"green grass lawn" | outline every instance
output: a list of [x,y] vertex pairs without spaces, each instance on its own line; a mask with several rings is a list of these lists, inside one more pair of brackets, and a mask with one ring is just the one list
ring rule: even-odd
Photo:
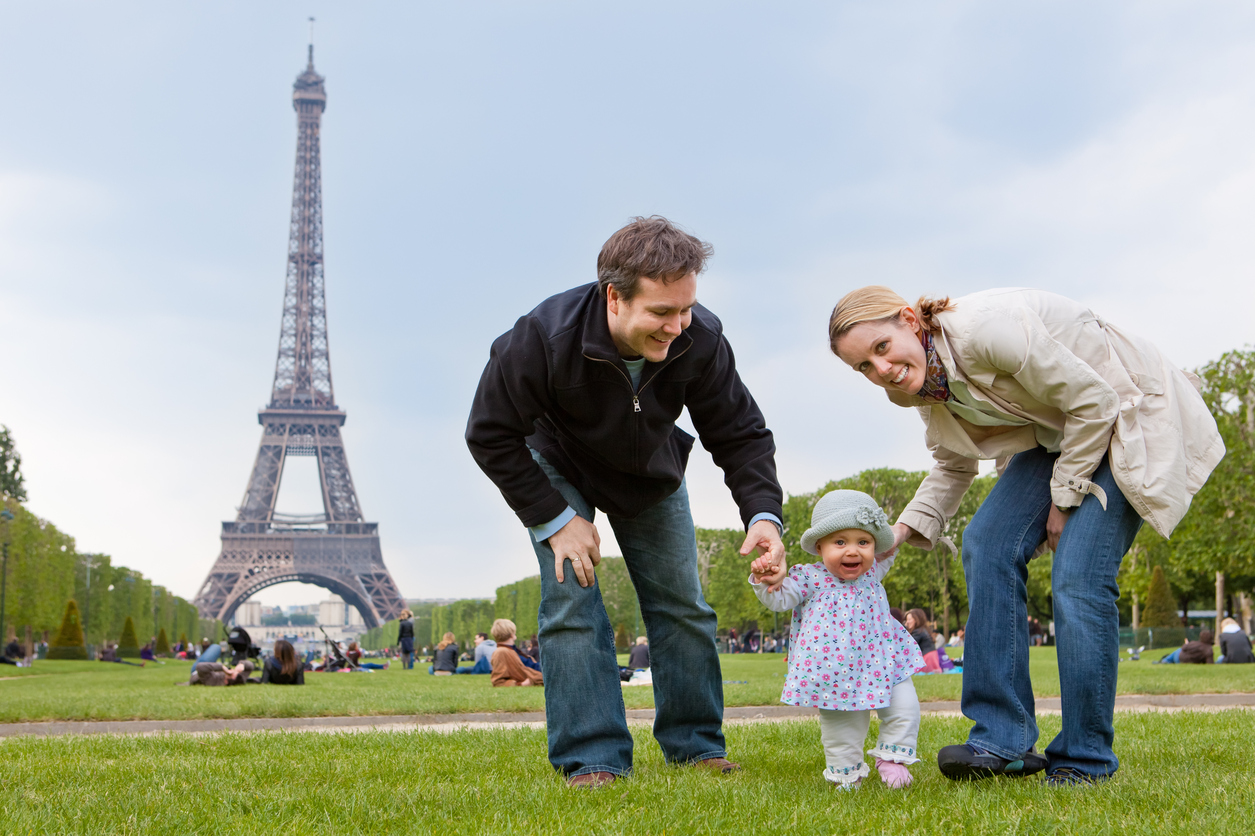
[[[638,728],[635,776],[597,791],[569,791],[547,764],[543,730],[334,734],[280,733],[139,737],[14,738],[0,742],[0,832],[30,834],[373,833],[714,834],[1021,834],[1225,834],[1250,832],[1255,806],[1255,777],[1250,758],[1255,712],[1231,711],[1222,713],[1118,714],[1116,746],[1123,767],[1113,780],[1097,787],[1052,789],[1036,778],[955,784],[940,776],[933,760],[938,747],[963,739],[968,725],[963,719],[925,718],[919,742],[925,761],[912,768],[916,783],[906,791],[888,791],[874,774],[857,793],[835,793],[819,776],[823,763],[816,721],[729,725],[730,754],[745,766],[742,773],[723,777],[665,765],[647,729]],[[1059,729],[1057,716],[1042,719],[1042,745]]]
[[[387,671],[367,673],[308,674],[306,687],[254,686],[226,688],[175,687],[175,682],[186,681],[191,665],[187,662],[173,662],[141,668],[95,662],[43,661],[28,669],[6,667],[0,671],[0,722],[55,720],[178,719],[446,713],[543,710],[543,691],[535,688],[492,689],[487,676],[432,677],[423,670],[405,671],[396,663]],[[1151,666],[1149,653],[1138,663],[1120,663],[1119,694],[1136,694],[1255,692],[1255,666]],[[729,706],[778,704],[785,668],[782,655],[723,655],[725,703]],[[1059,695],[1054,648],[1033,648],[1030,657],[1035,692],[1042,696]],[[961,685],[960,675],[915,676],[916,689],[922,701],[959,700]],[[628,687],[622,690],[627,708],[648,708],[653,706],[652,688]],[[1167,652],[1155,651],[1153,659]]]

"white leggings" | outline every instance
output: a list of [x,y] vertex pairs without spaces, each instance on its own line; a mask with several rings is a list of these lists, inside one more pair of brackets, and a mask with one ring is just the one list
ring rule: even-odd
[[[851,784],[870,773],[862,750],[870,725],[870,710],[846,711],[820,709],[821,738],[825,752],[826,765],[824,776],[826,780],[839,784]],[[917,741],[920,722],[920,706],[913,683],[909,678],[893,687],[889,706],[876,710],[880,722],[877,745],[867,753],[881,760],[907,764],[918,762]]]

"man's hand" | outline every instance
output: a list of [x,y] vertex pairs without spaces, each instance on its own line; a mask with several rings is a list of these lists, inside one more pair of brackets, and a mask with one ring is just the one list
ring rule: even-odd
[[555,556],[555,572],[558,583],[564,582],[564,561],[571,561],[577,580],[582,587],[590,587],[595,581],[594,569],[601,561],[600,550],[600,538],[595,527],[592,523],[577,515],[547,540]]
[[1046,525],[1047,545],[1052,554],[1057,548],[1059,539],[1071,513],[1060,510],[1056,505],[1051,504]]
[[901,545],[906,542],[913,530],[907,525],[903,523],[897,523],[892,526],[894,534],[894,542],[892,547],[884,552],[877,554],[875,557],[877,561],[883,561],[896,554]]
[[776,524],[769,520],[760,520],[751,526],[740,550],[741,556],[747,556],[756,548],[759,555],[751,565],[751,570],[759,582],[768,584],[768,590],[773,592],[779,590],[787,572],[785,560],[785,550]]

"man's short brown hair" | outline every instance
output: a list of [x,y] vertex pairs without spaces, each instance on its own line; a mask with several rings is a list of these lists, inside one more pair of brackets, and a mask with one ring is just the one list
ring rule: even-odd
[[604,298],[611,284],[625,301],[631,301],[637,291],[639,279],[643,277],[666,282],[676,281],[691,273],[702,273],[707,259],[713,255],[713,248],[662,217],[636,217],[628,224],[614,233],[603,245],[597,261],[599,289]]

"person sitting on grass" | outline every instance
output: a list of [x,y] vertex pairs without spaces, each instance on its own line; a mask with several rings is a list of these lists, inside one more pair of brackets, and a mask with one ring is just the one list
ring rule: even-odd
[[494,687],[506,687],[539,685],[544,686],[544,676],[531,659],[524,656],[515,646],[517,631],[516,625],[509,619],[496,619],[491,628],[492,637],[498,644],[491,658],[491,682]]
[[928,627],[927,614],[921,608],[913,608],[906,613],[905,626],[911,636],[917,643],[923,658],[927,672],[934,673],[941,671],[935,641]]
[[458,667],[457,674],[491,674],[491,657],[498,644],[484,632],[476,633],[474,640],[475,645],[473,658],[474,662],[473,666]]
[[274,644],[273,655],[267,658],[264,664],[261,682],[270,684],[305,685],[303,665],[298,661],[293,645],[284,639],[278,639]]
[[201,662],[193,666],[191,677],[189,681],[190,685],[222,686],[241,685],[246,684],[248,673],[255,669],[251,660],[247,659],[233,667],[227,667],[219,662]]
[[349,645],[345,653],[346,657],[355,665],[360,668],[370,670],[383,670],[388,668],[388,663],[382,664],[371,662],[362,662],[363,654],[360,645],[357,641],[352,641]]
[[117,647],[116,643],[106,641],[98,652],[97,657],[99,661],[117,663],[135,666],[143,667],[146,662],[135,663],[119,657],[117,653]]
[[20,643],[15,638],[5,646],[1,655],[0,653],[0,663],[18,666],[19,661],[25,657]]
[[428,672],[438,676],[448,676],[457,672],[459,650],[453,632],[445,632],[441,641],[437,646],[435,654]]
[[630,649],[627,667],[632,670],[647,669],[650,667],[650,661],[647,637],[641,636],[637,638],[634,646]]
[[1221,655],[1217,662],[1227,664],[1255,663],[1255,658],[1249,638],[1245,635],[1237,621],[1232,618],[1226,618],[1222,621],[1220,641]]
[[883,782],[892,789],[907,787],[913,781],[906,766],[916,763],[920,708],[911,675],[924,666],[919,649],[906,628],[892,617],[882,581],[894,563],[894,533],[887,516],[871,496],[859,491],[837,490],[825,494],[814,507],[811,526],[801,537],[801,549],[822,559],[819,563],[792,566],[777,592],[764,583],[773,568],[769,556],[754,560],[749,581],[758,599],[775,613],[792,610],[795,636],[781,702],[818,708],[826,766],[822,777],[840,790],[855,790],[869,773],[863,748],[870,724],[870,711],[875,708],[880,720],[878,742],[871,752]]
[[1158,664],[1210,664],[1214,662],[1213,644],[1214,640],[1214,633],[1209,630],[1202,630],[1197,641],[1186,641],[1181,647],[1159,660]]

